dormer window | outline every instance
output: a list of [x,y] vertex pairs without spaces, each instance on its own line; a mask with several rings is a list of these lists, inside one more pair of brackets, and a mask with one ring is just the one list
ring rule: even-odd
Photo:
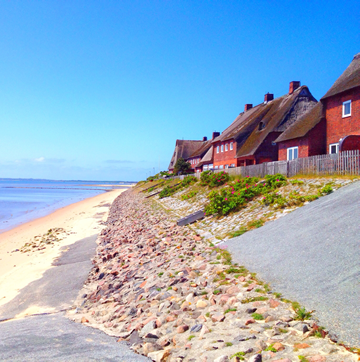
[[262,121],[259,123],[258,130],[263,130],[265,127],[265,123]]
[[342,111],[342,115],[343,119],[345,117],[351,116],[351,100],[350,100],[343,102]]

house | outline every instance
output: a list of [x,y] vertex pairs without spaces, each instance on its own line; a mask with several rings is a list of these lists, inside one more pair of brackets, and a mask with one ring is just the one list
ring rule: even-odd
[[220,169],[257,164],[278,160],[278,149],[275,140],[304,114],[316,105],[317,101],[311,94],[307,86],[301,86],[299,81],[290,82],[289,93],[274,99],[273,94],[267,93],[264,98],[264,102],[254,107],[250,104],[245,104],[245,109],[221,135],[212,142],[214,152],[213,155],[214,169]]
[[326,145],[327,153],[337,153],[346,150],[360,149],[360,59],[360,52],[353,59],[351,63],[323,97],[320,99],[324,106],[326,121]]
[[[202,143],[199,148],[197,148],[195,152],[190,155],[187,159],[187,160],[191,165],[192,170],[196,171],[197,172],[201,172],[202,170],[202,166],[201,168],[200,162],[204,156],[209,150],[212,146],[211,144],[212,140],[207,140],[207,137],[204,137]],[[219,135],[219,133],[215,132],[214,131],[213,136],[214,138],[214,134]]]
[[300,157],[307,157],[326,153],[326,123],[324,113],[323,104],[319,101],[315,106],[306,113],[296,122],[281,134],[275,141],[278,145],[278,161],[291,160]]
[[169,172],[173,172],[174,167],[178,159],[181,158],[190,163],[193,171],[195,171],[196,166],[200,163],[201,160],[211,147],[211,143],[213,139],[219,135],[219,132],[213,132],[213,136],[212,140],[207,140],[207,137],[205,137],[201,140],[176,140],[175,149],[168,168]]

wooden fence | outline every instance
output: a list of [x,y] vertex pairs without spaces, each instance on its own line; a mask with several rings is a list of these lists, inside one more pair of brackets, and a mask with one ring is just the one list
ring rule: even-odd
[[[280,161],[270,162],[254,165],[239,167],[213,170],[214,173],[225,171],[230,175],[234,175],[256,177],[263,177],[268,174],[273,175],[279,173],[285,176],[290,177],[300,174],[307,175],[337,175],[360,175],[360,157],[359,150],[353,151],[346,151],[336,154],[332,154],[313,156],[305,158],[299,158],[289,161]],[[200,172],[193,174],[195,177],[200,178],[201,173]],[[175,176],[172,178],[178,178],[182,180],[185,176]]]

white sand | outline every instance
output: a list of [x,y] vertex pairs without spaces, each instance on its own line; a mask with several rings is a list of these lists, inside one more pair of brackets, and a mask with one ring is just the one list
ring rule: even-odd
[[[100,224],[107,219],[109,207],[116,197],[126,190],[122,189],[120,190],[113,190],[64,207],[44,217],[26,223],[8,231],[0,234],[0,305],[6,304],[18,294],[19,290],[23,288],[33,281],[39,279],[47,269],[51,268],[52,261],[61,254],[60,248],[64,246],[72,244],[79,240],[99,233],[104,226]],[[61,241],[49,246],[44,250],[26,253],[16,252],[11,251],[21,248],[26,243],[32,241],[35,236],[45,234],[50,228],[62,228],[71,234],[65,235]]]

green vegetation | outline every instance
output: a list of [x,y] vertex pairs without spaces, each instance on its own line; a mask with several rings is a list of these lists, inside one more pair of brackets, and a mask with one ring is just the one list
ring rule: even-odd
[[286,178],[280,174],[265,176],[265,181],[259,182],[259,179],[255,177],[242,178],[228,184],[229,186],[218,191],[214,190],[209,193],[208,198],[210,202],[205,208],[206,215],[211,215],[215,214],[222,215],[227,215],[230,211],[238,210],[256,197],[264,194],[264,203],[272,204],[280,202],[281,197],[273,192],[276,189],[287,184]]
[[266,351],[270,351],[275,353],[278,351],[272,346],[275,344],[271,344],[264,350]]
[[197,190],[194,190],[190,191],[190,192],[186,194],[181,196],[182,201],[183,200],[187,200],[197,195],[198,193],[198,191]]
[[234,344],[230,342],[226,342],[225,345],[227,347],[229,347],[233,345]]
[[192,185],[198,181],[196,177],[190,175],[188,176],[187,176],[178,184],[174,186],[165,186],[165,188],[159,193],[159,197],[160,199],[166,197],[168,197],[172,195],[176,192],[180,190],[188,187],[191,185]]
[[190,335],[188,338],[189,342],[190,341],[194,338],[195,338],[195,335]]
[[264,301],[268,300],[268,298],[264,296],[260,296],[258,297],[252,297],[241,300],[241,303],[244,304],[250,303],[256,301]]
[[229,358],[231,359],[235,357],[236,357],[240,360],[244,360],[245,352],[238,352],[234,354]]
[[215,295],[219,294],[222,292],[219,290],[214,290],[213,293]]
[[245,227],[243,225],[240,229],[230,233],[228,235],[232,238],[243,235],[243,234],[247,232],[249,230]]
[[161,272],[157,274],[159,275],[157,276],[161,277],[164,273],[165,272]]
[[217,187],[222,185],[229,181],[229,176],[226,172],[222,171],[217,173],[213,173],[212,171],[204,171],[203,173],[202,171],[200,178],[202,187],[203,186],[208,186],[211,188]]
[[320,189],[319,193],[322,195],[327,195],[333,192],[333,191],[332,187],[328,184],[329,185],[326,185],[322,188]]
[[188,173],[191,169],[191,165],[190,163],[185,161],[181,156],[177,161],[174,167],[174,168],[173,172],[175,175],[179,173],[181,174]]
[[226,314],[230,312],[235,312],[238,310],[235,308],[230,308],[226,310],[225,310],[224,314]]
[[264,318],[262,314],[257,313],[253,313],[252,316],[255,320],[263,320]]
[[298,357],[300,361],[301,362],[309,362],[309,360],[305,357],[301,355],[298,356]]

